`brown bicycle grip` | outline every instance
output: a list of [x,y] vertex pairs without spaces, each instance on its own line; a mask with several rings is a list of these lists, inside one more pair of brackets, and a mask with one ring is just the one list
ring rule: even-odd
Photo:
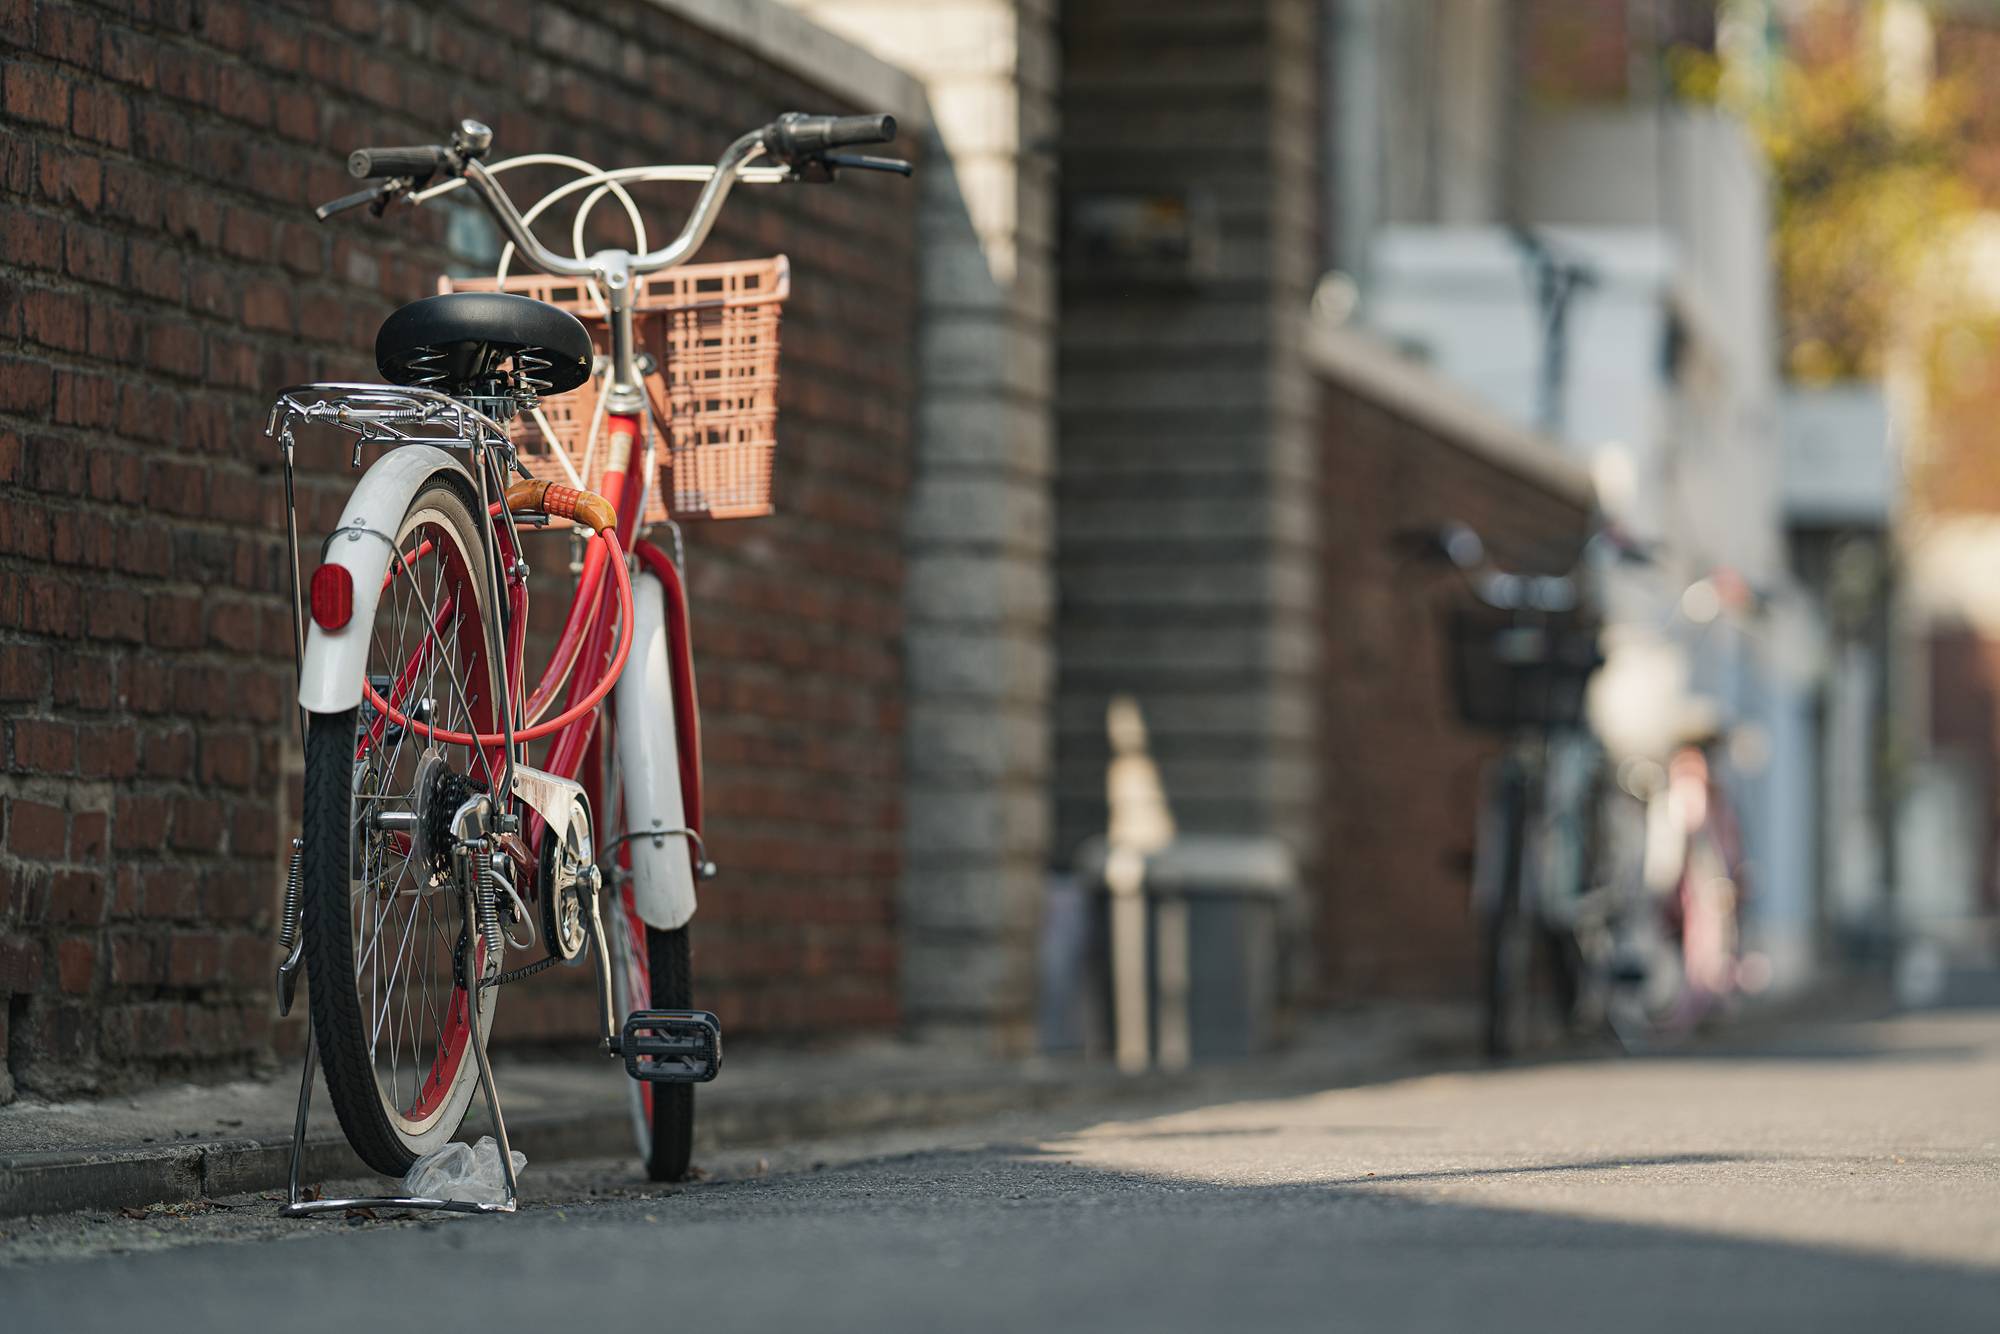
[[596,494],[540,479],[515,482],[506,492],[506,503],[511,512],[539,513],[558,518],[568,519],[599,532],[615,529],[616,513],[610,502]]

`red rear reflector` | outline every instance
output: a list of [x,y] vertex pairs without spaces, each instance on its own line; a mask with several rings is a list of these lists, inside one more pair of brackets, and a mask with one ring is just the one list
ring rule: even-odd
[[312,577],[310,585],[310,607],[313,620],[324,629],[335,630],[345,626],[353,615],[353,581],[349,569],[337,564],[321,565]]

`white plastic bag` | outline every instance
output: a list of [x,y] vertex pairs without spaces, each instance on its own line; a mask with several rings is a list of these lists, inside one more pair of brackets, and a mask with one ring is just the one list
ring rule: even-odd
[[[482,1136],[474,1146],[455,1141],[416,1160],[403,1179],[405,1192],[411,1197],[495,1204],[505,1202],[505,1182],[496,1141],[490,1136]],[[510,1154],[517,1183],[528,1162],[524,1153],[515,1150]]]

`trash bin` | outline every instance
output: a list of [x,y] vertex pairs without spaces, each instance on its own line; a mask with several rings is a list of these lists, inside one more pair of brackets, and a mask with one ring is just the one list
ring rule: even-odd
[[[1295,863],[1287,846],[1275,837],[1186,835],[1146,858],[1143,891],[1146,898],[1149,1025],[1155,1062],[1169,1069],[1193,1060],[1237,1058],[1269,1048],[1278,1034],[1287,956],[1304,918],[1304,904]],[[1098,912],[1099,976],[1111,985],[1108,890],[1103,881],[1107,847],[1100,837],[1080,848],[1076,867],[1081,883],[1095,887]]]

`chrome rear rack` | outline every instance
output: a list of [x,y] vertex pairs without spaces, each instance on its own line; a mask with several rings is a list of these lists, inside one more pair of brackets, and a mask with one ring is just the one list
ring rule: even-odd
[[288,443],[297,424],[333,425],[357,435],[354,463],[358,466],[362,446],[371,442],[392,445],[419,443],[469,449],[482,444],[502,449],[505,457],[512,457],[512,440],[507,426],[465,402],[433,390],[380,384],[331,382],[292,386],[280,391],[267,420],[266,436]]

